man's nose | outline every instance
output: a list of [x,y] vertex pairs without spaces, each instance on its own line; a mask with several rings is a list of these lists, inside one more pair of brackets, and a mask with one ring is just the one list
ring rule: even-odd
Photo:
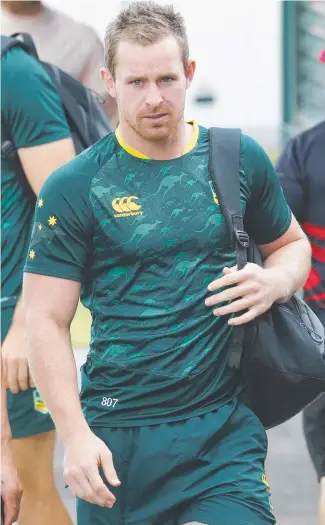
[[160,104],[161,103],[163,99],[159,88],[156,83],[150,83],[148,86],[146,96],[146,103],[151,106],[155,106]]

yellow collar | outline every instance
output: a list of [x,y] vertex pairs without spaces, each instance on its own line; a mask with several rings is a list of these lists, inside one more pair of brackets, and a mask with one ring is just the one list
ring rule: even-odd
[[[121,147],[126,150],[129,154],[138,158],[150,160],[150,157],[149,157],[135,149],[129,146],[124,140],[121,135],[119,127],[118,127],[115,132],[116,137]],[[191,138],[188,144],[184,150],[182,155],[189,153],[196,145],[199,135],[199,131],[198,125],[194,120],[187,122],[193,126],[193,130]]]

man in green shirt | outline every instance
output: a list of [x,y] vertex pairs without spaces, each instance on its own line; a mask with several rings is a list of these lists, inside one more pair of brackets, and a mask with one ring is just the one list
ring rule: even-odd
[[[261,147],[252,139],[243,135],[241,145],[241,188],[247,231],[258,243],[265,258],[264,269],[252,264],[237,272],[223,216],[208,171],[209,131],[193,122],[184,122],[185,93],[193,78],[196,64],[189,59],[184,19],[171,8],[149,2],[133,2],[108,27],[106,34],[106,68],[101,72],[105,86],[118,103],[120,127],[51,176],[40,193],[26,266],[24,291],[29,337],[29,355],[35,380],[49,406],[65,448],[65,479],[78,499],[78,525],[180,525],[199,522],[208,525],[273,524],[269,487],[264,470],[267,442],[262,424],[245,404],[240,379],[228,362],[228,342],[234,325],[247,322],[267,310],[273,302],[284,300],[303,284],[310,266],[309,244],[285,202],[274,169]],[[80,404],[69,329],[80,295],[92,314],[91,347],[82,372],[82,388]]]
[[[34,385],[28,366],[20,297],[23,277],[23,269],[29,244],[36,197],[43,183],[51,172],[74,157],[74,148],[57,91],[44,69],[35,59],[19,48],[13,48],[1,58],[2,76],[1,130],[2,134],[1,246],[2,254],[1,338],[4,379],[8,387],[7,399],[9,418],[13,440],[11,444],[14,459],[24,491],[19,518],[19,525],[70,524],[70,519],[59,497],[53,478],[53,460],[55,440],[54,424],[44,403]],[[12,144],[14,151],[10,154],[8,144]]]

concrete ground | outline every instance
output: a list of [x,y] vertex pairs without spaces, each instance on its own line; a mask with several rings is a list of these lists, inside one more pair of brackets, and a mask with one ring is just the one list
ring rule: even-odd
[[[317,516],[317,506],[318,488],[315,475],[309,460],[302,433],[301,417],[297,416],[287,423],[269,432],[269,452],[267,464],[267,471],[273,494],[272,500],[277,518],[277,525],[318,525]],[[58,442],[55,461],[55,470],[57,485],[66,505],[70,512],[74,523],[76,523],[74,499],[68,489],[65,489],[62,474],[63,453],[61,444]],[[75,353],[78,368],[83,363],[87,351],[79,349]]]

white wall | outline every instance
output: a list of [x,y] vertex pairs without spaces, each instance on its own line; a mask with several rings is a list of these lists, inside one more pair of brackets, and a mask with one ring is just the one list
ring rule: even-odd
[[[197,72],[195,80],[188,94],[187,116],[198,120],[203,125],[216,125],[239,126],[255,136],[271,149],[276,147],[281,118],[281,29],[280,18],[281,2],[274,0],[174,0],[173,3],[185,16],[189,37],[192,57],[197,60]],[[88,23],[103,37],[107,22],[118,12],[123,0],[48,0],[47,4],[60,10],[79,20]],[[192,102],[196,94],[202,87],[215,92],[218,101],[213,106],[201,107]],[[162,3],[170,3],[164,0],[158,0]]]

